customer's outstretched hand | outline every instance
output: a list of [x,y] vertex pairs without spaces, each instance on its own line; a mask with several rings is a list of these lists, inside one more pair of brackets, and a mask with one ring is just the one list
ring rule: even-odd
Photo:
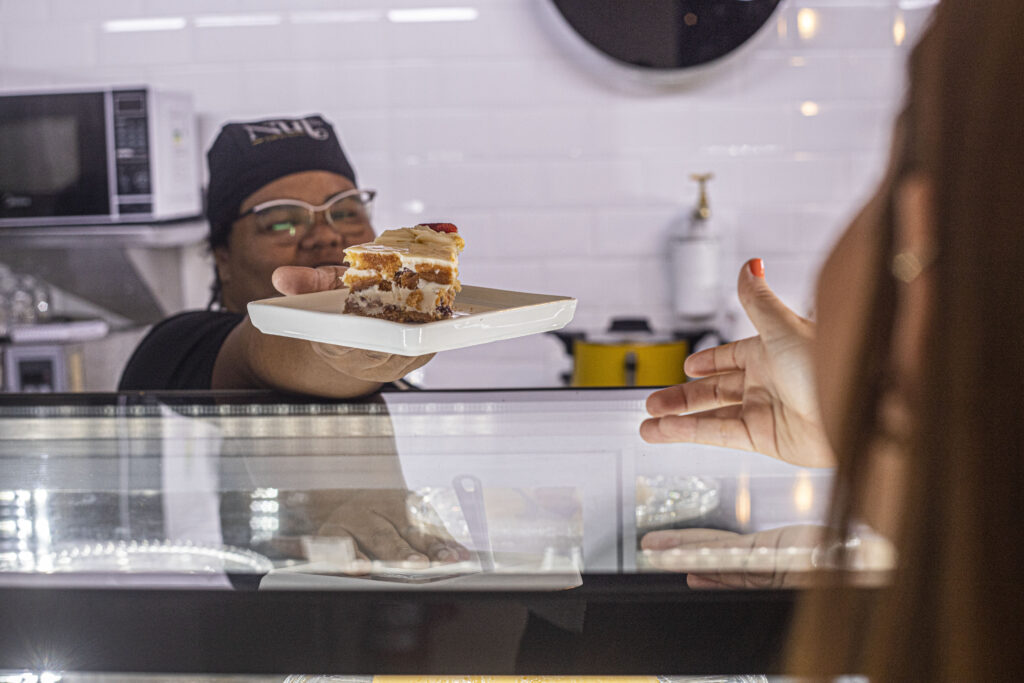
[[814,324],[786,307],[765,282],[761,260],[755,259],[743,265],[738,282],[739,300],[760,335],[696,353],[687,358],[684,368],[693,381],[656,391],[647,399],[647,409],[652,418],[644,421],[640,428],[641,437],[650,443],[691,442],[755,451],[801,466],[831,466],[835,460],[822,426],[815,389],[811,352],[815,332]]

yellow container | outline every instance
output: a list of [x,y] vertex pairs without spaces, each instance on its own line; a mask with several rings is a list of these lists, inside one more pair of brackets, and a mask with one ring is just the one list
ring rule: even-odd
[[622,386],[662,386],[676,384],[686,381],[683,365],[688,352],[688,345],[685,340],[651,343],[596,343],[578,339],[573,341],[573,357],[574,361],[572,385],[581,387]]

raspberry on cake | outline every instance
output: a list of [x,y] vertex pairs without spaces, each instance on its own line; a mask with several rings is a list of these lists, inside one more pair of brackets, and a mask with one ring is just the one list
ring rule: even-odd
[[406,323],[418,323],[444,319],[452,316],[452,304],[456,294],[461,288],[458,279],[458,255],[465,245],[453,223],[432,223],[385,231],[372,242],[344,249],[345,262],[350,266],[343,276],[343,284],[349,288],[344,312]]

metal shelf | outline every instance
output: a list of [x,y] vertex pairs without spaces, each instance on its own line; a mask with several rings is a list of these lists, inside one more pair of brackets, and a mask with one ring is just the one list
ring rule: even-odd
[[207,231],[207,223],[201,216],[190,219],[165,223],[87,225],[56,225],[42,226],[0,227],[0,242],[6,249],[68,248],[71,239],[76,247],[170,247],[194,244],[205,238]]
[[105,310],[138,324],[150,324],[183,307],[184,298],[183,269],[188,254],[204,241],[208,230],[206,221],[199,216],[189,219],[163,223],[83,225],[9,226],[0,227],[0,260],[16,271],[30,273]]

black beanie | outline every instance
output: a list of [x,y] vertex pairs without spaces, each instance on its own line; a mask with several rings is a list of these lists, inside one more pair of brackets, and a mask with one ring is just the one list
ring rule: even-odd
[[207,218],[210,224],[210,247],[226,245],[231,225],[237,218],[242,201],[265,185],[281,177],[297,172],[321,170],[337,173],[347,178],[356,186],[355,173],[344,152],[332,126],[318,114],[295,118],[279,118],[250,122],[234,122],[225,124],[207,154],[209,170],[209,184],[207,192]]

